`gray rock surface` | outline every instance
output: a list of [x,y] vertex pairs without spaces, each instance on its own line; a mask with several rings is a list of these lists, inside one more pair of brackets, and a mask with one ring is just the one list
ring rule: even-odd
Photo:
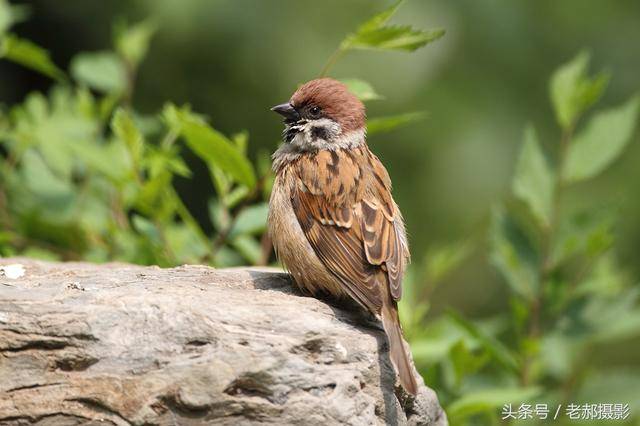
[[[186,266],[170,269],[122,264],[52,263],[20,259],[0,259],[0,424],[5,425],[99,425],[230,425],[267,424],[324,425],[341,424],[358,425],[403,424],[447,425],[447,421],[434,392],[422,384],[417,398],[408,397],[395,383],[395,375],[388,359],[386,339],[379,323],[361,311],[302,296],[293,289],[287,275],[275,271],[239,269],[219,270],[202,266]],[[24,276],[10,278],[1,269],[11,264],[24,264]]]

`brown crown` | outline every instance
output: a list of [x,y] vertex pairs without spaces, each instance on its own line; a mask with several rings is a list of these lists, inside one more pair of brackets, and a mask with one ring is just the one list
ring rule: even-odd
[[290,101],[293,106],[297,108],[309,104],[319,106],[327,117],[332,119],[341,125],[343,132],[346,132],[363,128],[365,124],[366,115],[364,106],[358,98],[348,90],[347,86],[336,80],[329,78],[320,78],[308,82],[301,86],[293,95]]

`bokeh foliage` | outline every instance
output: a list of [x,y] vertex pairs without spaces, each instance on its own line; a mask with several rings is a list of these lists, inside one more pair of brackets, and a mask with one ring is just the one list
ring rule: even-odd
[[[567,202],[573,189],[612,167],[634,135],[639,105],[637,95],[592,114],[588,111],[601,98],[612,76],[607,72],[589,75],[589,53],[582,52],[550,76],[549,95],[559,130],[557,140],[532,125],[526,125],[508,199],[493,208],[489,226],[477,226],[466,239],[432,247],[425,254],[414,251],[401,308],[402,319],[417,364],[427,383],[435,388],[453,424],[499,424],[501,406],[506,403],[630,402],[640,401],[640,366],[614,367],[593,357],[609,348],[632,349],[640,331],[638,280],[616,254],[618,216],[613,208],[592,203],[578,208]],[[119,20],[112,28],[112,45],[104,50],[77,53],[70,61],[67,72],[56,65],[46,50],[14,33],[13,25],[27,18],[29,10],[0,0],[0,56],[48,76],[54,83],[48,92],[33,92],[20,102],[0,110],[0,255],[22,255],[51,259],[114,260],[168,266],[184,263],[205,263],[217,266],[271,263],[270,244],[264,235],[267,200],[272,181],[268,151],[252,150],[248,131],[226,134],[210,124],[211,120],[187,106],[167,103],[156,113],[142,113],[135,107],[136,86],[144,76],[140,71],[159,23],[154,18],[131,24]],[[450,275],[464,269],[480,251],[500,274],[508,307],[488,317],[471,319],[453,309],[443,311],[428,304]],[[355,28],[330,56],[320,74],[327,74],[349,52],[360,50],[391,50],[411,52],[444,35],[441,30],[425,30],[388,23],[404,2],[399,1]],[[176,189],[176,180],[195,186],[192,157],[204,163],[214,194],[207,202],[210,231],[182,199],[189,194]],[[390,131],[428,117],[423,111],[410,111],[391,116],[369,117],[368,135]],[[349,78],[341,78],[370,108],[385,98],[366,79],[366,68]],[[410,234],[419,234],[422,230],[409,228]]]
[[[149,20],[130,25],[120,22],[114,26],[112,49],[78,53],[70,62],[69,75],[55,65],[46,50],[9,32],[11,24],[23,16],[22,9],[2,1],[0,11],[5,23],[2,36],[2,57],[44,74],[58,82],[47,95],[36,92],[2,115],[2,141],[7,152],[1,163],[0,212],[2,227],[0,254],[7,256],[15,254],[65,260],[82,259],[100,262],[112,260],[167,266],[185,263],[207,263],[217,266],[269,263],[271,247],[265,232],[267,200],[272,182],[268,153],[262,152],[253,163],[246,152],[250,137],[246,131],[228,136],[212,127],[203,116],[168,102],[158,114],[142,115],[131,107],[138,69],[147,51],[157,24]],[[393,26],[386,24],[403,1],[399,1],[391,8],[376,15],[347,37],[337,50],[341,55],[355,49],[413,51],[442,36],[443,31],[426,32],[406,26]],[[216,195],[208,201],[209,214],[215,233],[207,234],[191,214],[172,184],[175,176],[189,178],[192,173],[182,157],[186,148],[206,163]],[[416,112],[370,119],[370,134],[388,131],[421,118],[422,114]],[[380,98],[367,81],[352,78],[343,81],[364,101]]]
[[[623,346],[640,335],[640,288],[616,257],[614,229],[617,221],[616,212],[593,205],[568,212],[563,202],[574,185],[597,176],[611,166],[631,140],[640,111],[640,97],[636,94],[621,104],[595,112],[585,120],[583,115],[602,95],[609,79],[608,73],[588,75],[589,53],[583,52],[558,69],[550,78],[549,94],[560,132],[559,140],[549,144],[551,152],[544,151],[533,125],[526,126],[512,184],[512,197],[494,208],[487,237],[490,261],[506,282],[510,308],[490,318],[472,322],[453,310],[423,328],[423,317],[429,308],[412,293],[403,307],[415,358],[424,368],[426,380],[440,389],[439,395],[447,404],[449,420],[454,424],[477,423],[499,423],[502,417],[499,409],[509,402],[515,411],[520,404],[547,404],[552,414],[561,405],[560,422],[570,422],[564,413],[568,404],[603,402],[634,404],[640,396],[640,369],[613,368],[606,363],[594,364],[590,358],[599,350],[613,346]],[[469,253],[473,240],[442,248],[428,256],[425,272],[411,275],[408,283],[413,290],[436,285],[440,276],[460,264]],[[638,411],[627,419],[628,424],[636,424]],[[529,424],[532,419],[522,419],[520,423]]]

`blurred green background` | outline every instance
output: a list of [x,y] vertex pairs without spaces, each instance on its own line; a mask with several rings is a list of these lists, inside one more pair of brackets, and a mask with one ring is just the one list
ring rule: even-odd
[[[444,327],[444,335],[458,335],[441,322],[462,313],[485,333],[520,351],[522,346],[503,323],[517,322],[513,298],[498,271],[491,265],[488,235],[492,208],[509,197],[525,125],[534,123],[544,151],[552,154],[561,136],[549,99],[548,81],[555,70],[585,48],[591,52],[591,71],[610,70],[610,84],[599,105],[604,108],[622,104],[640,90],[640,2],[631,0],[499,1],[411,0],[401,6],[392,21],[422,29],[445,28],[445,37],[413,53],[393,51],[347,53],[328,74],[339,79],[356,77],[368,81],[384,99],[367,102],[368,116],[375,117],[425,110],[427,118],[389,132],[372,135],[368,143],[387,167],[394,183],[394,196],[406,219],[415,266],[409,279],[417,305],[427,300],[426,315],[407,325],[409,336],[435,335],[437,327]],[[226,135],[248,131],[247,156],[257,163],[276,148],[283,124],[268,108],[287,99],[298,84],[316,77],[327,59],[344,38],[370,16],[390,6],[391,2],[379,0],[332,0],[320,2],[294,0],[258,1],[247,0],[47,1],[11,2],[29,7],[29,18],[12,26],[13,32],[46,48],[57,66],[67,70],[76,53],[109,50],[113,44],[114,22],[136,23],[151,17],[157,30],[138,69],[130,103],[144,129],[144,117],[159,113],[166,102],[191,105],[192,110],[207,117],[215,129]],[[628,282],[625,289],[637,292],[640,273],[640,146],[637,129],[623,154],[602,175],[577,184],[563,199],[563,211],[587,209],[616,213],[612,248]],[[640,347],[635,332],[599,349],[581,365],[580,371],[603,371],[585,381],[601,380],[620,393],[589,394],[569,393],[576,403],[623,397],[612,402],[631,403],[636,417],[640,408]],[[489,359],[452,381],[442,359],[468,354],[466,365],[496,350],[467,329],[468,340],[450,338],[441,358],[428,350],[423,365],[427,379],[448,406],[487,384],[488,376],[500,376]],[[173,180],[177,193],[207,235],[216,232],[210,199],[219,192],[203,159],[191,150],[181,149],[181,155],[192,172],[191,178],[177,173]],[[33,91],[47,93],[54,84],[50,78],[7,61],[0,61],[0,100],[6,112]],[[452,423],[499,423],[502,395],[460,411]],[[420,274],[429,260],[463,241],[464,251],[433,287],[425,283]],[[567,401],[553,392],[564,379],[538,374],[542,393],[525,393],[522,397],[545,402]],[[512,386],[517,382],[497,379],[492,388]],[[7,157],[10,149],[0,147],[0,155]],[[434,346],[444,341],[433,336]],[[466,348],[451,349],[460,342]]]

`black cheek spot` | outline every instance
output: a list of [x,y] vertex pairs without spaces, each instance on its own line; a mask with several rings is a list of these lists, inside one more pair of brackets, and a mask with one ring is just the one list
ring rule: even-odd
[[318,126],[314,126],[311,130],[311,135],[313,140],[321,139],[326,140],[328,139],[328,133],[326,128],[324,127]]

